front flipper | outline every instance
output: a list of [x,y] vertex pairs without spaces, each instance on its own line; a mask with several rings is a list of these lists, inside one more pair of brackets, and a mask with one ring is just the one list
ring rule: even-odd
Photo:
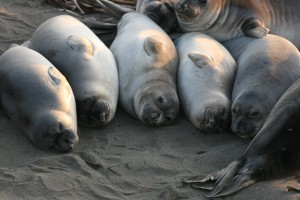
[[118,19],[121,19],[124,14],[135,11],[135,10],[129,8],[123,7],[115,3],[108,0],[96,0],[97,3],[107,12]]
[[245,36],[257,38],[265,37],[266,35],[269,31],[269,29],[263,25],[263,24],[259,19],[255,18],[249,18],[242,24],[241,28]]
[[197,177],[193,177],[183,180],[183,182],[189,184],[194,188],[206,190],[210,190],[211,191],[203,196],[210,198],[214,198],[226,196],[234,193],[244,188],[257,182],[261,179],[263,174],[261,170],[264,170],[264,162],[262,162],[261,158],[256,158],[250,162],[246,162],[246,160],[243,156],[239,159],[234,161],[225,168],[212,174],[211,174],[204,178]]

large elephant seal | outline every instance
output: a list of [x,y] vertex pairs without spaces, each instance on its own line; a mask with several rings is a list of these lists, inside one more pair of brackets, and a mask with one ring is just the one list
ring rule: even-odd
[[211,132],[217,132],[221,129],[226,129],[230,125],[231,99],[231,93],[236,72],[236,62],[226,48],[214,39],[204,34],[195,32],[183,34],[176,41],[176,46],[179,58],[179,66],[177,78],[178,94],[184,113],[194,126],[202,131]]
[[123,7],[108,0],[100,0],[101,4],[105,11],[107,11],[119,19],[126,13],[135,11],[147,16],[150,18],[163,29],[166,33],[171,33],[169,32],[175,31],[178,26],[177,18],[176,15],[175,10],[175,6],[176,0],[137,0],[136,9],[134,10]]
[[237,73],[232,94],[232,119],[231,130],[239,136],[249,138],[253,138],[263,125],[272,108],[280,97],[290,85],[300,77],[300,59],[299,52],[295,46],[287,40],[279,36],[269,34],[263,38],[258,39],[246,37],[239,38],[229,41],[224,44],[236,60],[238,65]]
[[300,30],[299,17],[299,13],[300,5],[298,0],[266,0],[262,1],[252,0],[200,0],[196,1],[192,0],[178,0],[176,3],[176,11],[178,23],[182,30],[187,32],[198,31],[205,33],[222,42],[241,36],[248,36],[257,38],[265,36],[268,32],[279,35],[291,41],[295,45],[300,49],[300,39],[299,34]]
[[293,85],[288,88],[275,105],[262,128],[252,141],[243,155],[238,159],[229,164],[227,167],[210,175],[203,179],[196,177],[189,178],[183,181],[192,184],[193,187],[212,190],[204,196],[211,198],[226,196],[236,192],[256,182],[263,180],[268,177],[270,171],[275,160],[279,159],[284,149],[290,148],[296,144],[299,146],[300,136],[299,132],[300,128],[299,119],[300,121],[300,80],[297,80]]
[[116,59],[119,73],[120,91],[119,99],[122,107],[131,115],[139,119],[149,125],[156,126],[164,124],[173,120],[178,112],[179,104],[176,89],[176,79],[178,64],[178,59],[176,49],[173,43],[163,30],[148,17],[136,12],[132,12],[124,15],[119,22],[117,35],[110,48]]
[[27,135],[34,145],[42,149],[64,152],[72,151],[78,142],[77,127],[76,108],[74,96],[71,87],[65,78],[48,60],[38,53],[25,47],[15,46],[3,53],[0,58],[0,101],[4,111],[13,122]]
[[36,50],[44,56],[60,70],[64,74],[71,86],[75,96],[77,108],[78,120],[79,124],[85,126],[101,126],[106,124],[112,120],[116,111],[118,96],[118,75],[116,63],[112,53],[91,30],[78,20],[73,17],[66,15],[61,15],[49,19],[40,25],[34,33],[30,41],[26,45],[30,48]]

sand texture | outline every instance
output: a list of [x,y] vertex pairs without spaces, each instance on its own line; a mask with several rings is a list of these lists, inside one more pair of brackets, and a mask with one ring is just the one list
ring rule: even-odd
[[[195,128],[180,114],[171,125],[155,128],[149,127],[131,117],[119,108],[117,114],[111,123],[105,127],[94,129],[79,127],[79,133],[80,141],[74,152],[61,154],[42,151],[33,146],[26,136],[10,121],[1,109],[0,112],[0,199],[19,200],[51,199],[69,200],[80,199],[87,200],[91,199],[106,200],[190,200],[206,199],[202,196],[204,192],[183,184],[181,180],[187,177],[201,174],[206,175],[227,166],[232,161],[242,155],[250,141],[241,139],[230,133],[208,134],[200,132]],[[35,28],[48,18],[64,13],[40,0],[27,1],[21,0],[0,0],[0,54],[4,52],[12,43],[20,44],[29,39]],[[285,176],[278,179],[260,182],[226,199],[232,200],[253,199],[261,200],[290,199],[300,199],[300,193],[285,191],[288,185],[300,188],[299,180],[294,176]]]

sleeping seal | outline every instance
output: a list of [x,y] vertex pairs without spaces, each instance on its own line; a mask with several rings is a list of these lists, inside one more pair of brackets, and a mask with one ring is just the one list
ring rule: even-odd
[[300,127],[299,121],[300,119],[300,80],[297,80],[294,84],[289,87],[276,103],[262,128],[252,141],[243,155],[238,159],[229,164],[227,167],[210,175],[203,179],[199,179],[198,177],[194,177],[184,180],[185,183],[190,183],[193,187],[211,190],[205,197],[212,198],[226,196],[236,192],[248,186],[264,179],[268,176],[274,162],[277,159],[281,156],[284,149],[291,147],[295,144],[299,147],[300,133],[299,135]]
[[82,23],[73,17],[66,15],[61,15],[49,19],[40,25],[34,33],[30,41],[24,44],[26,46],[40,53],[44,56],[60,70],[64,74],[71,86],[75,96],[77,108],[78,120],[79,124],[85,126],[101,126],[106,124],[112,120],[116,111],[118,96],[118,74],[115,60],[111,52],[91,30]]
[[178,64],[178,59],[176,49],[173,43],[163,30],[148,17],[136,12],[131,12],[124,15],[120,21],[119,20],[117,35],[110,48],[116,59],[119,75],[120,89],[119,102],[126,112],[139,119],[146,124],[154,126],[162,125],[173,120],[177,114],[179,107],[179,103],[176,90],[176,79]]
[[0,102],[3,109],[10,119],[27,135],[34,145],[42,149],[63,152],[72,151],[78,142],[77,127],[76,108],[74,96],[71,87],[65,78],[48,60],[38,53],[25,47],[15,46],[3,53],[0,58]]
[[300,5],[298,0],[265,0],[263,1],[255,0],[200,0],[196,1],[192,0],[177,0],[175,7],[178,23],[182,30],[186,32],[199,31],[209,35],[221,42],[241,36],[248,36],[257,38],[265,36],[269,31],[273,34],[279,35],[291,41],[296,47],[300,48],[300,39],[299,34],[300,30],[299,17],[299,13]]
[[232,115],[232,119],[231,130],[239,136],[247,138],[253,138],[262,127],[273,106],[288,87],[300,77],[300,59],[299,52],[295,46],[287,40],[279,36],[269,34],[263,38],[258,39],[246,37],[239,38],[223,43],[228,49],[236,60],[238,67],[237,73],[232,94],[232,105],[231,109]]
[[[177,18],[176,15],[175,10],[175,6],[176,0],[137,0],[136,9],[135,11],[147,16],[150,18],[157,24],[167,33],[169,33],[175,30],[178,26]],[[130,12],[134,12],[134,10],[120,6],[108,0],[100,0],[101,6],[105,8],[103,9],[119,19],[126,13]]]
[[220,129],[227,128],[230,123],[231,93],[236,72],[236,62],[226,48],[214,39],[204,34],[194,32],[184,34],[176,40],[176,46],[179,58],[179,66],[177,78],[178,94],[184,113],[194,126],[202,131],[211,132],[216,132]]

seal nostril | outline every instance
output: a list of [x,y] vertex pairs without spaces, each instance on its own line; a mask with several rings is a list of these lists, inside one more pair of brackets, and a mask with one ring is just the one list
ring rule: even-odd
[[164,100],[162,96],[159,96],[157,100],[159,104],[163,104]]
[[151,116],[152,120],[158,120],[159,116],[160,118],[160,113],[152,113],[152,118]]
[[166,116],[166,120],[169,121],[171,121],[173,118],[170,116]]

